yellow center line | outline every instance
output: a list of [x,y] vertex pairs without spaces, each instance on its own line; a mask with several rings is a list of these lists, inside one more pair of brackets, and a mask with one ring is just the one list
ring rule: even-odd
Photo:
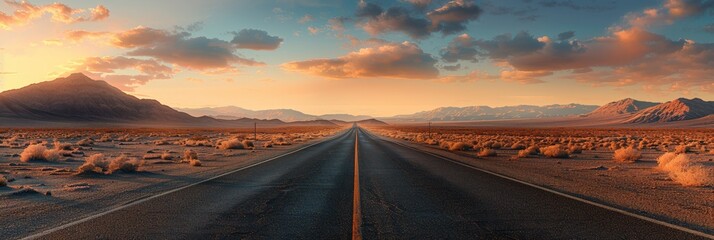
[[358,149],[358,133],[356,130],[355,139],[355,146],[354,169],[354,187],[353,192],[354,190],[353,201],[353,211],[352,240],[362,240],[361,225],[361,220],[362,222],[361,213],[360,197],[359,176]]

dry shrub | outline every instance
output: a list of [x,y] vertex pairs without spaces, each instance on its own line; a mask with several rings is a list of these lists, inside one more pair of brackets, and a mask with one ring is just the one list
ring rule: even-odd
[[59,151],[62,150],[72,150],[72,148],[71,144],[66,143],[62,143],[57,140],[56,139],[53,143],[53,145],[54,149]]
[[172,160],[173,158],[173,157],[170,153],[166,152],[164,153],[162,153],[160,157],[163,160]]
[[94,141],[90,138],[85,138],[81,140],[76,143],[77,145],[82,146],[89,146],[94,144]]
[[189,149],[186,149],[184,152],[184,158],[185,160],[198,159],[197,154],[198,153],[193,150]]
[[34,145],[30,145],[26,148],[23,151],[20,155],[20,161],[24,162],[35,161],[57,161],[60,159],[60,155],[59,150],[53,149],[48,149],[42,145],[36,144]]
[[117,171],[122,171],[128,173],[132,172],[136,172],[139,168],[139,167],[143,166],[145,162],[143,160],[139,160],[134,158],[130,158],[125,155],[122,155],[116,158],[115,158],[110,162],[108,172],[109,174],[113,173]]
[[146,154],[141,158],[145,160],[160,159],[161,157],[161,155],[157,154]]
[[618,162],[634,162],[640,159],[642,155],[640,151],[632,147],[627,147],[629,148],[622,148],[615,151],[612,159]]
[[707,169],[704,165],[697,164],[691,160],[687,154],[680,154],[669,152],[660,156],[657,160],[659,169],[665,171],[673,181],[677,182],[684,186],[714,186],[714,174],[711,169]]
[[524,144],[520,143],[514,143],[510,148],[513,150],[522,150],[526,148],[526,146]]
[[488,148],[484,148],[476,155],[479,157],[488,157],[497,156],[497,152],[495,150]]
[[192,166],[201,166],[202,164],[202,162],[200,160],[196,159],[190,159],[189,161],[189,165]]
[[539,151],[538,147],[532,146],[518,152],[517,158],[523,158],[527,157],[531,155],[537,155]]
[[689,146],[684,145],[680,145],[675,147],[674,153],[680,154],[682,153],[686,153],[690,151]]
[[464,151],[469,149],[469,147],[466,143],[462,142],[454,142],[447,148],[451,151]]
[[448,141],[443,141],[439,143],[439,147],[443,149],[449,149],[452,143]]
[[566,151],[561,148],[561,145],[554,145],[546,147],[540,149],[540,152],[545,156],[553,158],[567,158],[570,156],[569,155]]
[[0,187],[3,187],[7,186],[7,182],[8,182],[6,178],[4,176],[0,175]]
[[263,145],[264,148],[271,148],[273,147],[273,143],[271,142],[265,142]]
[[110,161],[106,160],[103,154],[93,154],[85,159],[85,163],[78,168],[78,173],[101,173],[104,171],[108,170],[110,163]]
[[582,148],[580,146],[574,145],[575,146],[571,146],[568,151],[569,154],[578,154],[582,153]]
[[249,140],[244,140],[241,142],[245,148],[254,148],[254,142]]
[[246,147],[241,140],[237,139],[234,138],[229,140],[220,142],[217,146],[217,148],[222,150],[233,149],[246,149]]

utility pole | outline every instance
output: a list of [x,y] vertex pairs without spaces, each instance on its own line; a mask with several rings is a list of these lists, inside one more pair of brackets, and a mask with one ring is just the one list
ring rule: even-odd
[[429,121],[428,124],[428,135],[431,140],[431,121]]
[[254,141],[258,142],[257,141],[257,122],[254,122]]

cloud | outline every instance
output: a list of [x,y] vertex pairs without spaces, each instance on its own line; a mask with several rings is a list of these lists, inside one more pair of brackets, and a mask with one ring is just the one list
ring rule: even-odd
[[108,32],[93,32],[82,30],[73,30],[65,33],[65,38],[73,41],[77,42],[81,41],[85,39],[94,39],[104,37],[110,35],[110,33]]
[[536,15],[537,9],[531,5],[519,6],[520,7],[512,6],[499,6],[495,4],[491,1],[484,1],[480,4],[486,13],[494,15],[510,15],[517,16],[518,20],[525,21],[534,21],[541,16]]
[[[207,70],[227,68],[232,68],[232,64],[236,64],[252,66],[264,65],[264,63],[259,62],[236,55],[235,50],[241,47],[230,42],[214,38],[200,37],[192,37],[190,33],[186,32],[172,32],[140,26],[130,30],[113,34],[111,44],[118,47],[134,49],[125,54],[132,56],[136,56],[151,57],[164,62],[178,65],[187,68],[198,70]],[[247,44],[251,47],[257,48],[259,46]]]
[[448,46],[440,51],[440,55],[445,62],[452,63],[462,60],[470,61],[474,62],[478,61],[478,56],[479,52],[475,47],[475,42],[473,38],[467,34],[462,34],[449,42]]
[[455,0],[447,3],[441,7],[428,13],[427,16],[432,22],[432,27],[440,30],[445,35],[456,33],[466,29],[465,23],[478,19],[482,12],[482,9],[469,0]]
[[391,32],[401,32],[415,39],[422,39],[428,37],[434,32],[440,32],[444,35],[453,34],[465,30],[466,28],[465,24],[478,18],[483,11],[470,0],[455,0],[448,2],[442,6],[429,12],[424,17],[412,15],[415,14],[404,7],[396,6],[385,9],[376,4],[360,1],[356,15],[363,30],[372,35],[376,35]]
[[79,22],[96,21],[106,19],[110,13],[106,7],[99,5],[95,8],[81,9],[75,9],[61,3],[54,3],[40,6],[32,4],[26,1],[21,1],[5,0],[4,2],[15,11],[11,14],[0,12],[0,28],[8,30],[16,26],[24,25],[35,19],[39,18],[46,14],[50,14],[52,21],[70,24]]
[[699,15],[714,8],[714,1],[708,0],[666,0],[662,6],[655,8],[649,8],[639,12],[628,13],[625,18],[628,27],[643,28],[653,25],[671,24],[676,20]]
[[320,32],[320,29],[316,27],[312,26],[310,26],[307,28],[308,32],[309,32],[313,35],[315,35]]
[[432,3],[432,0],[402,0],[409,3],[410,3],[416,7],[420,9],[426,9],[426,7]]
[[472,44],[479,47],[489,57],[493,59],[504,59],[513,56],[525,55],[536,51],[543,48],[545,44],[526,32],[521,31],[514,36],[510,34],[505,34],[499,35],[490,40],[477,40]]
[[302,24],[313,21],[314,19],[313,15],[307,14],[305,15],[297,21]]
[[274,50],[278,48],[283,41],[283,39],[279,37],[275,36],[271,36],[265,31],[253,29],[244,29],[239,32],[234,33],[234,37],[231,43],[236,44],[237,48],[243,49],[260,50]]
[[703,29],[706,32],[710,33],[714,33],[714,24],[707,24],[709,25],[705,25]]
[[[146,84],[148,81],[158,79],[167,79],[171,78],[174,72],[172,68],[152,59],[140,59],[124,57],[90,57],[74,62],[68,67],[72,73],[78,71],[86,73],[96,79],[101,79],[105,80],[114,86],[124,91],[133,91],[137,86]],[[131,74],[121,73],[119,72],[132,71],[137,74]]]
[[486,73],[478,70],[475,70],[463,75],[449,75],[440,77],[436,80],[439,82],[446,83],[462,83],[473,82],[481,80],[495,80],[499,79],[499,76]]
[[552,8],[557,7],[568,8],[574,10],[578,10],[595,11],[599,12],[604,11],[611,10],[615,8],[616,2],[612,1],[606,3],[602,5],[588,5],[580,3],[576,3],[575,1],[571,0],[546,0],[544,1],[540,1],[539,4],[544,7]]
[[326,59],[316,59],[286,63],[281,66],[287,70],[303,72],[309,74],[331,78],[361,78],[378,77],[408,79],[432,79],[438,76],[439,72],[435,65],[437,61],[429,54],[425,52],[415,44],[410,42],[404,42],[402,43],[388,43],[378,46],[360,49],[338,58]]
[[565,32],[559,33],[557,38],[559,41],[563,41],[568,40],[574,37],[575,36],[575,32],[573,31],[567,31]]
[[350,20],[349,18],[345,17],[336,17],[328,20],[328,27],[332,30],[340,33],[344,32],[345,28],[345,23]]

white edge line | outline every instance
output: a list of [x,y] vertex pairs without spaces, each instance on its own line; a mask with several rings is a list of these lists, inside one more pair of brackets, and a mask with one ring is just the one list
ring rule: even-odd
[[[621,209],[599,203],[562,192],[552,189],[527,182],[504,175],[480,168],[433,153],[416,148],[397,141],[393,141],[390,139],[385,139],[380,136],[376,138],[403,146],[450,162],[495,176],[522,184],[542,190],[551,193],[574,200],[598,207],[615,212],[640,219],[646,221],[663,226],[671,228],[705,238],[714,239],[714,235],[709,234],[699,231],[659,220],[634,213]],[[364,130],[364,133],[374,136],[376,136]]]
[[166,195],[200,184],[210,181],[247,169],[284,157],[325,142],[333,140],[342,136],[350,130],[348,130],[344,133],[342,133],[315,143],[310,144],[289,152],[255,163],[206,179],[180,187],[161,193],[140,199],[93,215],[68,223],[28,236],[21,238],[23,240],[35,239],[63,229],[83,223],[88,221],[117,211]]

